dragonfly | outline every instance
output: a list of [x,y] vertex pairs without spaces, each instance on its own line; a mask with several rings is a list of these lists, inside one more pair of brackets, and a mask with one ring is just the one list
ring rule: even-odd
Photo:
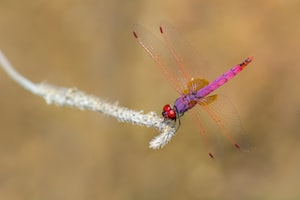
[[[215,158],[215,154],[219,154],[218,140],[219,136],[209,132],[209,128],[205,128],[206,123],[201,123],[199,111],[192,108],[200,107],[209,117],[228,140],[232,144],[234,148],[248,151],[248,147],[238,115],[233,105],[224,96],[212,93],[222,86],[234,77],[240,72],[253,60],[253,56],[250,56],[243,61],[226,71],[211,82],[208,81],[204,78],[194,78],[186,68],[192,67],[198,71],[205,70],[199,63],[197,58],[194,57],[196,54],[188,43],[182,39],[182,37],[174,27],[169,22],[161,22],[159,29],[159,33],[162,37],[162,42],[149,31],[140,25],[134,25],[133,36],[137,41],[152,58],[162,72],[165,78],[178,93],[179,97],[174,101],[173,105],[167,104],[163,106],[162,115],[165,121],[175,122],[177,131],[181,125],[181,119],[187,111],[191,111],[201,134],[206,139],[205,145],[208,149],[208,154],[211,158]],[[230,124],[236,124],[232,129]]]

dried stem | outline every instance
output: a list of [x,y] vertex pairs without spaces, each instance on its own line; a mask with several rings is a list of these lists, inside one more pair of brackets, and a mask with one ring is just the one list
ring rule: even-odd
[[90,110],[95,112],[99,112],[104,114],[115,118],[119,121],[149,127],[153,127],[159,130],[160,134],[150,141],[150,148],[156,149],[164,147],[171,139],[175,134],[176,130],[170,123],[157,116],[157,113],[151,112],[144,114],[143,111],[136,111],[120,106],[116,103],[111,103],[91,95],[88,95],[82,92],[75,88],[71,88],[59,87],[48,84],[42,83],[37,84],[32,82],[21,75],[15,70],[4,55],[0,49],[0,64],[7,74],[15,81],[21,86],[25,89],[38,96],[43,97],[48,104],[55,104],[59,106],[66,106],[80,109],[81,110]]

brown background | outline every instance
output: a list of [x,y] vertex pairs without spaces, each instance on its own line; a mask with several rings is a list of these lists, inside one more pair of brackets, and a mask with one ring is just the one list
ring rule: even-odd
[[161,112],[162,105],[175,99],[177,95],[159,73],[154,63],[138,45],[132,36],[132,25],[139,22],[155,33],[161,19],[167,19],[180,29],[184,36],[210,65],[217,67],[219,74],[249,55],[255,55],[253,63],[240,75],[220,91],[228,95],[237,108],[253,145],[251,153],[229,152],[223,161],[212,161],[207,155],[192,120],[185,116],[181,130],[166,148],[154,151],[148,148],[148,142],[157,134],[156,130],[119,123],[115,119],[91,112],[46,105],[42,99],[25,91],[0,70],[0,199],[12,200],[27,199],[153,199],[300,199],[300,149],[299,145],[300,97],[299,91],[300,13],[300,2],[295,0],[279,1],[203,1],[189,0],[171,1],[77,0],[31,1],[0,0],[0,47],[19,72],[35,82],[46,81],[53,84],[68,87],[75,86],[84,91],[112,101],[119,101],[121,105],[138,110]]

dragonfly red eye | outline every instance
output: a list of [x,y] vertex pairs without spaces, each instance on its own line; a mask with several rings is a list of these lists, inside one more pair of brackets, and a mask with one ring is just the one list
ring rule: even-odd
[[163,110],[162,114],[165,119],[177,120],[176,119],[176,113],[174,109],[168,104],[164,106],[163,109]]
[[172,109],[170,105],[168,104],[163,107],[163,112],[166,112]]

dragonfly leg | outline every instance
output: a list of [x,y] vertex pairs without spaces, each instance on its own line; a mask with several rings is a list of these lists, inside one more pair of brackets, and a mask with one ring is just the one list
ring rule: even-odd
[[178,119],[178,126],[176,128],[176,133],[178,129],[179,129],[181,125],[181,119],[180,119],[182,115],[183,117],[183,114],[178,112],[178,110],[176,106],[174,104],[174,109],[176,113],[177,118],[176,116],[175,120],[175,124],[177,119]]

